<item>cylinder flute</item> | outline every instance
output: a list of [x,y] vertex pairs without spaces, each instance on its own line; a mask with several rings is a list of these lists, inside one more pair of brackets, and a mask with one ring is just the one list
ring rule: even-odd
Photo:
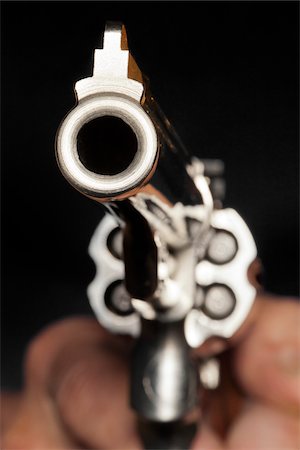
[[[253,304],[256,293],[255,287],[249,278],[249,267],[256,257],[256,247],[248,227],[235,210],[221,208],[224,193],[223,164],[221,160],[203,160],[190,156],[172,126],[159,107],[151,93],[148,79],[143,75],[128,49],[126,33],[123,24],[108,22],[103,35],[103,47],[95,50],[93,76],[79,81],[74,85],[78,103],[62,122],[57,135],[56,156],[60,170],[71,185],[84,195],[104,205],[108,213],[100,223],[90,243],[89,252],[96,265],[96,276],[88,288],[89,300],[100,323],[114,333],[129,334],[136,338],[136,345],[132,355],[131,374],[131,405],[143,420],[153,425],[151,432],[147,429],[148,446],[154,448],[153,439],[160,442],[161,448],[175,448],[172,436],[185,447],[193,434],[177,425],[198,405],[198,392],[208,370],[212,376],[205,387],[213,388],[216,383],[217,360],[200,363],[200,378],[198,365],[190,356],[190,350],[201,345],[212,337],[218,337],[226,346],[226,340],[234,334],[246,318]],[[166,435],[172,444],[166,444]]]

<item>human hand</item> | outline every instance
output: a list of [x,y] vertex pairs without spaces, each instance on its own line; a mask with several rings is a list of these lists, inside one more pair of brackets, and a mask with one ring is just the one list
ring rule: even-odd
[[[64,449],[138,449],[142,448],[136,429],[136,416],[128,405],[128,364],[133,341],[129,338],[113,336],[101,328],[95,320],[88,318],[69,318],[49,327],[33,340],[28,350],[25,361],[25,387],[20,395],[3,394],[2,405],[3,436],[1,449],[55,450]],[[235,347],[232,362],[234,376],[245,393],[241,410],[227,429],[225,435],[220,436],[214,426],[214,414],[208,413],[203,415],[201,425],[192,445],[192,449],[233,450],[298,450],[300,446],[299,411],[300,405],[300,347],[299,336],[300,304],[292,299],[281,299],[264,295],[257,299],[251,315],[250,324],[232,342]],[[220,399],[214,399],[211,404],[215,407]]]

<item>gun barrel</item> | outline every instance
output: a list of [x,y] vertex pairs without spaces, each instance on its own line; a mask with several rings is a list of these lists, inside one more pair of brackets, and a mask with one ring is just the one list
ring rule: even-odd
[[152,122],[139,103],[132,99],[116,93],[101,93],[101,95],[86,98],[79,102],[77,106],[67,117],[60,128],[57,139],[57,157],[60,168],[67,180],[77,189],[83,193],[100,201],[117,200],[129,196],[143,185],[151,175],[156,165],[158,154],[158,148],[157,135]]
[[95,50],[94,67],[93,76],[76,82],[77,105],[66,117],[61,125],[57,136],[56,153],[58,164],[64,176],[80,192],[100,202],[122,200],[142,191],[155,197],[167,207],[180,203],[187,205],[198,205],[202,203],[201,196],[186,168],[191,161],[179,138],[151,95],[148,82],[140,71],[128,49],[125,29],[121,24],[109,23],[104,31],[103,48]]

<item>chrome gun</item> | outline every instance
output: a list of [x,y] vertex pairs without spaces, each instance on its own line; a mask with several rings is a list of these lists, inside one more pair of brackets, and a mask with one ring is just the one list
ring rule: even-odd
[[175,131],[152,96],[148,80],[141,72],[128,48],[125,27],[118,23],[107,23],[103,37],[103,47],[95,50],[93,76],[79,81],[74,85],[78,103],[62,122],[57,135],[56,154],[59,167],[68,182],[81,193],[106,206],[107,213],[92,237],[88,251],[96,264],[96,276],[88,288],[88,297],[97,318],[102,325],[113,333],[132,335],[136,340],[131,363],[130,401],[145,427],[140,429],[147,448],[187,448],[195,432],[180,426],[191,412],[199,407],[199,389],[216,387],[218,380],[218,361],[214,358],[196,362],[190,355],[191,350],[216,337],[226,346],[227,340],[237,331],[248,315],[256,295],[254,283],[249,280],[249,268],[256,257],[256,247],[251,234],[245,223],[234,209],[222,209],[222,198],[224,194],[223,163],[219,160],[201,160],[189,155]]

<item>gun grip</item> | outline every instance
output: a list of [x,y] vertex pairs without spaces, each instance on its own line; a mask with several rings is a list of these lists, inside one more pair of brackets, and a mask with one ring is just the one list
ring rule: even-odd
[[198,398],[198,376],[197,367],[190,357],[189,348],[184,337],[183,321],[168,323],[143,320],[141,334],[137,341],[132,355],[131,378],[131,405],[141,417],[156,422],[173,422],[183,417],[196,406]]

